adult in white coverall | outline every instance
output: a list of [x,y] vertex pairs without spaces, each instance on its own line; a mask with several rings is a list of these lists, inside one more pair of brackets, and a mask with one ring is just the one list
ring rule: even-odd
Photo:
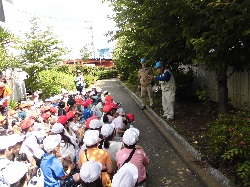
[[160,62],[156,62],[155,68],[158,70],[156,71],[160,74],[157,76],[155,76],[155,80],[158,80],[162,91],[162,103],[164,114],[162,117],[166,118],[168,120],[174,119],[174,109],[175,95],[176,89],[175,80],[173,75],[169,70],[164,68],[163,64],[159,61]]

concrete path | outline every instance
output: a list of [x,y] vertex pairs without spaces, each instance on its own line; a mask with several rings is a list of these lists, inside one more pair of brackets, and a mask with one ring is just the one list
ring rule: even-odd
[[98,81],[96,85],[104,90],[108,90],[111,96],[113,96],[115,101],[122,103],[121,107],[128,113],[133,113],[135,116],[135,122],[134,126],[140,130],[140,139],[138,144],[142,146],[150,159],[150,164],[147,169],[149,174],[149,177],[147,181],[147,187],[198,187],[209,186],[214,187],[219,186],[223,186],[221,182],[219,182],[209,175],[209,172],[195,163],[196,159],[194,158],[177,142],[173,138],[166,128],[161,125],[161,120],[157,119],[153,119],[152,113],[149,113],[149,109],[142,111],[138,103],[138,98],[133,97],[129,91],[116,79],[110,79],[108,80],[104,80]]

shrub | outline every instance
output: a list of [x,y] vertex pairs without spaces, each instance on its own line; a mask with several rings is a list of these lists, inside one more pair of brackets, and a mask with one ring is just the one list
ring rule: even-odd
[[128,82],[131,84],[136,85],[138,84],[138,72],[137,71],[133,71],[132,74],[131,72],[128,78]]
[[38,76],[38,80],[39,84],[37,85],[37,89],[42,90],[42,99],[61,93],[61,89],[64,88],[68,90],[75,90],[74,78],[73,75],[66,74],[61,72],[59,72],[53,69],[49,70],[47,70],[39,72],[37,78]]
[[180,68],[178,71],[174,72],[173,73],[176,83],[176,88],[177,86],[176,93],[176,100],[181,101],[186,101],[195,97],[195,92],[194,83],[195,77],[194,73],[192,69],[188,69],[188,71],[184,71],[186,70]]
[[12,99],[9,103],[9,105],[10,109],[15,110],[18,108],[18,102],[13,100]]
[[[220,114],[217,119],[214,123],[209,125],[208,133],[206,134],[208,141],[209,139],[208,146],[208,152],[211,157],[213,162],[219,164],[217,165],[223,164],[235,166],[237,175],[246,182],[250,177],[250,169],[248,172],[250,157],[250,135],[249,137],[250,131],[250,119],[249,117],[250,113],[247,111],[238,111],[237,113],[231,114]],[[244,184],[245,186],[249,186],[249,184]]]

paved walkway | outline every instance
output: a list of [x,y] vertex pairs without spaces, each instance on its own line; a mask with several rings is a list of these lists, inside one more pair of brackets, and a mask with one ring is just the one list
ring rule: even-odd
[[149,174],[149,177],[147,181],[147,187],[165,187],[169,186],[174,187],[180,186],[187,187],[195,187],[208,186],[201,183],[198,179],[191,171],[186,164],[182,161],[178,155],[171,147],[167,139],[163,136],[160,133],[148,117],[145,112],[140,110],[140,106],[137,104],[120,84],[120,82],[115,79],[97,81],[97,86],[101,87],[104,90],[108,90],[111,95],[113,96],[115,101],[122,103],[121,107],[127,112],[135,113],[135,125],[140,131],[140,139],[138,144],[142,146],[149,157],[150,161],[150,164],[147,169]]

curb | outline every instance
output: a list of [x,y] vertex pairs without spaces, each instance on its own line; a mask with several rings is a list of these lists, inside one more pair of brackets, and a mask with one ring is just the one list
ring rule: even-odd
[[[192,172],[202,184],[203,185],[209,187],[222,187],[220,186],[227,187],[232,187],[235,185],[232,185],[229,179],[218,170],[211,167],[211,166],[207,165],[203,168],[198,164],[201,163],[204,165],[204,163],[202,163],[201,154],[192,146],[180,135],[160,117],[151,109],[148,106],[144,111],[144,112],[153,123],[154,125],[164,137],[170,143],[172,147],[175,151],[181,158],[186,165],[190,168]],[[132,92],[118,79],[118,80],[123,87],[126,91],[133,99],[139,106],[143,105],[140,99],[136,94]],[[185,149],[180,149],[180,148],[184,148]]]

